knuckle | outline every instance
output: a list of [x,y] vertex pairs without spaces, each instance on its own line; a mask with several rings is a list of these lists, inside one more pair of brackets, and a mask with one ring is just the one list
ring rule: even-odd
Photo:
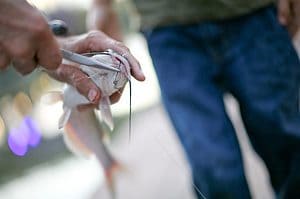
[[74,74],[72,78],[72,82],[75,88],[76,87],[78,89],[80,89],[80,82],[81,82],[78,76],[79,75]]
[[55,47],[57,46],[52,46],[50,49],[50,47],[46,50],[39,48],[39,49],[36,53],[36,54],[38,57],[38,64],[41,65],[45,68],[50,70],[54,70],[56,69],[61,65],[62,61],[62,56],[60,53],[59,48]]
[[71,79],[71,81],[74,87],[76,87],[78,89],[82,88],[81,87],[81,85],[86,78],[80,74],[77,70],[73,70],[72,74],[69,74]]
[[21,45],[23,46],[18,46],[14,47],[11,51],[13,55],[13,57],[15,57],[19,59],[25,59],[23,60],[30,59],[32,54],[33,54],[33,49],[32,49],[27,45]]
[[115,41],[114,44],[119,47],[127,51],[129,51],[129,48],[122,43],[123,42]]
[[98,31],[94,30],[89,32],[88,32],[86,36],[87,41],[91,41],[92,42],[99,37],[101,33]]
[[51,70],[55,70],[55,69],[59,68],[60,65],[62,61],[62,58],[60,54],[55,54],[57,55],[49,56],[52,58],[43,62],[45,62],[45,64],[40,64],[43,65],[44,65],[44,67]]
[[99,50],[99,48],[103,48],[104,47],[105,39],[104,33],[97,31],[91,31],[86,35],[85,40],[85,41],[89,49],[94,51],[95,50]]
[[59,80],[63,82],[67,82],[67,83],[71,81],[71,79],[73,72],[72,72],[70,67],[67,65],[63,65],[59,67],[55,70],[55,72]]
[[39,16],[40,17],[36,17],[34,21],[34,25],[31,28],[31,30],[34,36],[37,37],[41,37],[45,35],[49,30],[50,32],[48,25],[43,17]]

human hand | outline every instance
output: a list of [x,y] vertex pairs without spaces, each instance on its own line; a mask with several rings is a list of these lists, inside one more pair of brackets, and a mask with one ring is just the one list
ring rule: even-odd
[[100,30],[114,39],[120,41],[122,41],[122,35],[121,28],[119,22],[118,17],[112,5],[112,0],[93,0],[92,5],[91,4],[90,9],[87,13],[86,22],[88,31],[89,30]]
[[300,0],[278,0],[278,19],[281,24],[287,27],[288,30],[293,37],[297,32],[300,26]]
[[35,69],[37,65],[40,65],[47,69],[52,70],[57,68],[61,62],[61,55],[59,50],[59,46],[50,30],[46,21],[39,11],[30,5],[24,0],[0,0],[0,69],[4,69],[12,62],[17,71],[23,74],[29,73]]
[[[108,49],[111,49],[120,54],[124,56],[128,61],[131,67],[131,72],[133,77],[140,81],[144,81],[145,77],[140,67],[139,62],[135,59],[126,46],[120,42],[114,40],[109,37],[103,33],[99,31],[92,31],[88,33],[81,35],[64,38],[58,38],[60,44],[62,48],[67,49],[74,52],[80,53],[84,53],[100,51],[104,51]],[[60,81],[65,82],[73,86],[84,96],[93,104],[98,104],[101,96],[101,92],[98,87],[94,84],[90,78],[77,67],[73,65],[62,64],[56,71],[47,71],[51,76]],[[121,92],[115,92],[111,97],[111,102],[114,103],[118,101],[121,96]]]

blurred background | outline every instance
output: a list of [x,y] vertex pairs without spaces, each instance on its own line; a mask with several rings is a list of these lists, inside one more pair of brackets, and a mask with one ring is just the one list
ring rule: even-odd
[[[40,98],[49,91],[62,90],[62,84],[49,78],[46,74],[37,71],[30,75],[22,78],[12,68],[0,74],[0,199],[69,199],[109,198],[104,181],[103,171],[95,159],[85,159],[81,157],[76,157],[67,150],[62,140],[62,131],[58,130],[58,119],[62,113],[62,103],[49,106],[41,103]],[[190,171],[179,143],[171,125],[161,104],[158,84],[152,66],[144,39],[137,31],[139,21],[129,1],[117,1],[116,8],[118,12],[125,37],[125,43],[140,62],[148,80],[142,83],[133,81],[132,86],[132,107],[133,111],[132,126],[132,140],[128,142],[129,91],[127,87],[119,103],[113,106],[113,113],[116,127],[111,136],[111,140],[108,145],[113,154],[123,165],[125,169],[116,176],[116,189],[117,199],[193,199]],[[253,198],[273,198],[273,194],[269,186],[268,179],[264,165],[251,148],[239,117],[239,113],[236,102],[231,96],[225,96],[226,106],[239,136],[245,158],[245,164]],[[72,34],[85,33],[85,16],[91,0],[30,0],[32,4],[42,10],[49,19],[61,19],[67,23]]]
[[[103,178],[101,168],[96,161],[77,158],[66,149],[62,137],[62,131],[58,129],[58,120],[62,112],[62,104],[46,105],[40,102],[40,98],[49,91],[62,90],[62,84],[49,78],[46,74],[39,71],[23,78],[11,68],[4,72],[0,73],[0,193],[0,199],[17,198],[87,198],[102,184]],[[134,33],[137,26],[138,21],[130,20],[127,14],[131,8],[129,4],[124,2],[118,2],[116,8],[119,14],[126,40],[126,44],[130,46],[134,54],[139,57],[147,77],[147,82],[142,84],[137,82],[132,82],[132,106],[133,112],[142,111],[158,103],[159,99],[159,91],[149,57],[146,50],[145,42],[141,36]],[[78,0],[74,1],[68,0],[61,1],[57,0],[32,0],[31,3],[42,11],[49,20],[60,19],[67,23],[71,34],[85,33],[85,15],[91,1],[85,0]],[[116,127],[112,135],[112,141],[122,133],[126,134],[126,144],[128,140],[129,92],[127,87],[119,103],[113,106],[113,113]]]

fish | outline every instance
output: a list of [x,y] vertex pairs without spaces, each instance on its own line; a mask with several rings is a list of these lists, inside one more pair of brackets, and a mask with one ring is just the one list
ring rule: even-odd
[[[63,102],[63,113],[59,120],[58,128],[64,128],[63,136],[66,145],[70,151],[78,155],[83,155],[87,156],[91,155],[95,155],[103,169],[105,174],[107,185],[113,197],[114,195],[114,174],[123,167],[113,158],[103,141],[105,134],[102,124],[98,120],[95,114],[95,108],[90,108],[78,111],[77,106],[79,105],[91,103],[71,85],[65,84],[62,92],[58,91],[53,91],[43,96],[42,101],[47,104],[52,104],[61,101]],[[101,118],[111,131],[114,126],[110,106],[111,104],[109,96],[123,88],[130,79],[130,66],[127,60],[120,55],[112,51],[107,51],[105,52],[93,54],[91,58],[96,59],[98,62],[108,64],[121,70],[118,72],[81,65],[79,66],[82,71],[86,73],[91,80],[96,84],[101,91],[101,98],[98,107],[101,113]]]
[[[109,49],[109,51],[94,54],[91,58],[95,59],[99,62],[119,69],[121,72],[112,71],[104,69],[91,67],[83,65],[79,66],[82,71],[86,73],[91,80],[96,84],[101,91],[101,96],[99,104],[99,109],[101,113],[101,119],[112,131],[114,127],[112,115],[110,107],[111,103],[109,97],[111,95],[116,92],[120,91],[126,84],[130,79],[130,67],[128,61],[124,57],[113,51]],[[63,128],[68,120],[71,113],[78,105],[91,103],[83,96],[73,87],[71,85],[65,84],[64,88],[63,93],[52,93],[52,97],[50,99],[63,100],[63,114],[59,121],[59,128]]]
[[67,146],[71,152],[80,156],[86,156],[95,155],[97,159],[102,167],[105,175],[106,182],[112,198],[115,198],[115,192],[114,179],[116,174],[122,170],[123,170],[123,166],[114,158],[107,148],[103,141],[105,134],[104,130],[96,117],[95,112],[90,109],[88,110],[80,111],[76,110],[72,111],[68,122],[64,128],[64,140]]

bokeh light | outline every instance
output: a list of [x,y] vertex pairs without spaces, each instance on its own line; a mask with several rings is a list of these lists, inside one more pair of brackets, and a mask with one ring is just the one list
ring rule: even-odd
[[38,79],[39,83],[41,89],[45,89],[49,87],[50,85],[50,80],[49,76],[45,73],[42,73]]
[[29,118],[28,116],[24,118],[24,123],[23,121],[22,125],[29,130],[29,135],[28,145],[32,147],[36,147],[40,143],[41,137],[41,131],[40,131],[38,126],[35,120],[33,120],[30,116]]
[[19,156],[23,156],[27,153],[28,149],[29,146],[34,147],[38,146],[40,142],[41,138],[41,133],[36,123],[31,117],[27,116],[25,116],[21,124],[16,128],[14,128],[9,131],[8,140],[8,145],[10,149],[14,154]]
[[13,101],[13,109],[14,109],[22,115],[22,116],[27,115],[32,111],[32,105],[33,107],[31,100],[28,95],[23,92],[19,92],[15,97]]
[[11,129],[8,136],[8,145],[11,151],[16,155],[20,156],[24,156],[27,152],[28,144],[27,145],[29,134],[28,136],[28,132],[26,129],[22,129],[14,128],[15,129]]
[[41,94],[45,92],[45,91],[53,86],[52,82],[54,81],[49,79],[51,78],[45,73],[42,73],[39,77],[32,82],[29,89],[29,93],[31,98],[33,102],[38,102],[41,96]]
[[6,129],[11,129],[15,127],[16,127],[17,124],[20,123],[21,119],[20,115],[17,110],[16,111],[14,107],[13,109],[13,103],[14,99],[13,97],[9,95],[6,95],[2,97],[0,101],[0,108],[2,117],[6,127]]

